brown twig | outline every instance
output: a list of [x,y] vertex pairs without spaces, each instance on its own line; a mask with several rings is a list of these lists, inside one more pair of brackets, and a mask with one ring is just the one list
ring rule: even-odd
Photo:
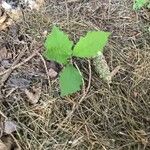
[[37,52],[39,52],[40,49],[36,50],[38,51],[32,52],[34,53],[32,54],[27,58],[23,61],[19,63],[18,64],[13,66],[7,70],[3,72],[0,72],[0,76],[1,76],[7,73],[11,70],[12,71],[17,68],[21,66],[32,59],[33,57],[37,55]]
[[50,78],[48,74],[49,74],[48,71],[48,69],[45,61],[42,55],[38,52],[37,53],[37,54],[41,59],[44,65],[45,70],[47,75],[49,87],[50,89],[49,90],[51,91],[51,85]]
[[2,78],[0,84],[0,89],[3,85],[4,87],[4,84],[7,80],[13,70],[11,68],[15,66],[16,64],[17,66],[17,64],[20,60],[26,51],[27,49],[27,47],[25,47],[18,56],[17,58],[13,63],[11,67],[7,72]]

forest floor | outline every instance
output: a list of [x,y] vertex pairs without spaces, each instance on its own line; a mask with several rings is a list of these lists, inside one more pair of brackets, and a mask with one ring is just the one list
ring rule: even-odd
[[[47,0],[44,6],[38,11],[33,11],[23,10],[23,18],[8,30],[0,32],[0,41],[1,47],[0,51],[1,61],[0,76],[1,82],[8,74],[8,78],[1,90],[0,113],[15,123],[18,130],[11,135],[23,150],[150,150],[150,31],[148,30],[150,26],[150,10],[143,8],[137,12],[133,10],[133,2],[130,0],[74,0],[67,2],[67,0]],[[52,78],[49,83],[48,77],[50,78],[48,73],[49,69],[54,67],[48,62],[41,55],[44,50],[43,44],[45,39],[46,33],[51,31],[52,25],[56,25],[69,34],[70,38],[75,42],[89,31],[94,30],[100,30],[107,31],[112,33],[108,43],[104,51],[104,56],[112,72],[116,67],[119,68],[115,76],[113,77],[111,85],[106,84],[95,72],[92,61],[89,68],[89,61],[85,60],[76,60],[76,61],[83,73],[85,81],[85,89],[90,81],[88,80],[91,75],[91,83],[87,94],[83,96],[83,91],[77,93],[67,97],[59,97],[60,93],[58,83],[58,78]],[[10,74],[8,70],[12,63],[15,66]],[[57,69],[53,63],[56,72],[60,72],[60,65]],[[71,113],[74,106],[76,109]],[[80,105],[78,102],[82,99]]]

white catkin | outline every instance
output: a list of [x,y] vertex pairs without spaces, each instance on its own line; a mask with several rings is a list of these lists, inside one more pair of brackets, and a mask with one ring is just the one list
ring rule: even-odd
[[111,74],[110,69],[107,63],[103,54],[101,53],[100,53],[93,59],[93,63],[95,68],[96,73],[100,76],[99,77],[109,84],[111,83]]

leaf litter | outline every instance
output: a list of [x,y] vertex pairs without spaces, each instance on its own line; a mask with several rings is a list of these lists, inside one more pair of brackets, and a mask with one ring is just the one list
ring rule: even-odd
[[18,127],[13,121],[9,120],[8,119],[5,115],[4,117],[4,114],[0,113],[0,134],[1,132],[0,137],[0,150],[20,150],[20,146],[18,144],[16,140],[12,135],[12,133],[17,131],[17,127]]
[[31,104],[35,104],[38,103],[38,102],[40,98],[41,94],[42,90],[41,92],[42,89],[41,84],[39,84],[35,85],[39,87],[33,87],[32,90],[34,92],[32,92],[27,89],[24,90],[25,93],[27,97],[27,101]]
[[[136,132],[143,130],[148,138],[149,125],[149,117],[148,119],[149,111],[149,89],[148,91],[149,84],[148,75],[145,76],[145,71],[148,71],[148,67],[149,61],[142,64],[138,61],[136,61],[134,55],[129,56],[133,61],[128,64],[128,59],[123,56],[128,56],[128,51],[133,51],[135,55],[139,46],[138,57],[141,52],[144,56],[145,51],[149,51],[149,38],[145,32],[142,34],[143,27],[139,28],[139,23],[143,23],[141,17],[136,12],[136,18],[134,21],[135,14],[128,6],[133,2],[125,0],[121,1],[116,0],[112,1],[108,4],[106,0],[106,6],[101,7],[101,1],[103,4],[103,1],[98,0],[86,2],[87,1],[74,3],[67,5],[70,20],[69,24],[65,22],[66,18],[66,11],[59,11],[64,9],[66,5],[63,0],[57,3],[52,0],[52,4],[48,4],[48,8],[51,7],[51,10],[46,10],[46,14],[50,12],[48,16],[49,20],[47,22],[46,29],[49,24],[52,21],[61,25],[61,27],[72,33],[74,38],[76,41],[77,37],[73,35],[77,33],[80,35],[91,28],[110,29],[110,31],[117,29],[113,34],[113,38],[112,39],[113,43],[110,47],[108,46],[107,52],[112,51],[113,57],[111,69],[120,65],[124,67],[125,69],[118,72],[116,69],[117,75],[114,79],[114,83],[112,88],[108,89],[100,83],[102,82],[94,76],[92,76],[93,83],[89,94],[85,100],[80,106],[80,107],[65,124],[58,129],[57,128],[65,117],[65,111],[71,109],[72,105],[77,102],[78,96],[74,99],[73,97],[61,99],[57,96],[57,100],[51,99],[51,95],[45,92],[42,96],[44,97],[41,101],[45,105],[40,109],[43,119],[38,116],[32,124],[35,113],[30,106],[29,107],[22,102],[20,97],[20,103],[12,106],[16,109],[11,111],[10,116],[16,119],[21,118],[21,124],[31,131],[27,134],[24,132],[19,134],[20,143],[27,149],[37,149],[42,145],[46,149],[50,147],[53,149],[55,145],[57,149],[70,149],[67,144],[68,140],[73,139],[72,135],[76,136],[77,139],[84,135],[83,141],[76,145],[74,149],[77,149],[82,146],[84,150],[88,147],[98,149],[118,149],[123,147],[129,149],[135,148],[136,149],[149,149],[149,142],[144,142],[145,148],[142,147],[142,143],[143,135]],[[97,9],[92,11],[92,13],[86,10],[93,4],[97,5]],[[132,97],[132,88],[138,92],[138,96],[136,98]],[[27,19],[26,21],[32,30],[36,27]],[[52,103],[52,115],[47,111],[49,107],[48,103]],[[137,69],[133,62],[134,62],[140,65]],[[140,34],[140,37],[135,35],[134,31]],[[51,138],[45,131],[49,133],[50,132],[53,137]],[[135,73],[136,78],[132,78],[132,73]],[[56,86],[58,86],[55,81],[51,84]],[[32,16],[26,13],[25,12],[25,17]],[[28,122],[31,122],[31,127],[27,126]],[[136,70],[129,69],[131,65]],[[75,15],[70,13],[74,9]],[[37,24],[41,23],[44,20],[41,19]],[[22,25],[23,29],[28,27]],[[29,129],[36,129],[33,132]],[[13,104],[17,103],[15,99]],[[107,61],[107,65],[111,63]],[[87,70],[84,74],[88,74]],[[46,122],[48,126],[44,126]],[[35,138],[31,138],[33,134]],[[132,145],[128,145],[130,141]],[[45,142],[46,138],[49,141]],[[137,131],[133,130],[135,127]],[[30,143],[29,145],[23,143]],[[130,42],[135,44],[130,44]],[[17,108],[17,113],[15,112]]]

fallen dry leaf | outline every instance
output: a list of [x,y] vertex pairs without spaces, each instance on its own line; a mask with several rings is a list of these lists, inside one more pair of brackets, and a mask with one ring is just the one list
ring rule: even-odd
[[3,66],[3,68],[7,69],[11,67],[12,63],[9,63],[11,62],[7,59],[5,59],[1,61],[1,66]]
[[0,150],[8,150],[5,144],[0,140]]
[[0,6],[0,31],[4,30],[10,25],[14,22],[13,21],[7,14],[6,11],[4,11]]
[[7,120],[6,119],[4,127],[4,131],[6,134],[10,134],[15,131],[17,130],[17,126],[14,122]]
[[29,103],[34,104],[38,103],[39,100],[41,95],[41,87],[35,88],[33,86],[33,92],[32,92],[27,89],[25,89],[25,93],[28,99],[27,100]]
[[1,142],[3,145],[5,149],[0,149],[1,150],[21,150],[20,145],[19,147],[18,143],[14,137],[10,135],[6,135],[1,138]]
[[[5,30],[10,26],[16,23],[16,21],[20,20],[21,17],[22,19],[22,12],[19,6],[19,5],[14,8],[13,7],[11,4],[11,3],[3,1],[0,3],[2,3],[0,7],[0,31]],[[30,0],[26,0],[25,3],[25,7],[32,9],[30,10],[36,9],[34,10],[39,10],[42,5],[43,5],[44,1],[45,0],[35,0],[37,1]]]
[[59,74],[52,68],[51,67],[48,71],[48,74],[50,78],[54,78]]
[[32,11],[32,9],[39,10],[42,5],[43,5],[44,1],[45,0],[38,0],[34,1],[30,0],[27,0],[28,4],[28,6]]
[[9,135],[13,132],[16,131],[16,127],[17,127],[15,123],[6,119],[8,118],[0,111],[0,134],[1,132],[0,139],[0,150],[21,150],[19,145],[18,144],[18,143],[14,137],[12,136],[14,135]]
[[55,78],[61,70],[61,65],[60,65],[53,61],[48,61],[47,59],[46,63],[48,71],[48,74],[50,78]]

